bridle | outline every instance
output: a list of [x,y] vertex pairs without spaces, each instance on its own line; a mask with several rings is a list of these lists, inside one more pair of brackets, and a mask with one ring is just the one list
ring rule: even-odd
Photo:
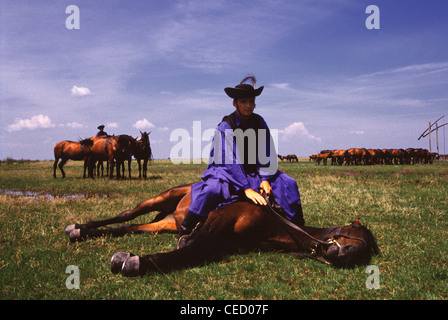
[[[367,244],[365,240],[361,238],[357,237],[350,236],[346,234],[341,234],[341,231],[344,226],[340,227],[338,227],[336,232],[337,233],[333,235],[332,239],[328,240],[334,242],[340,249],[341,247],[341,246],[337,241],[337,239],[341,238],[341,237],[353,240],[361,241],[366,248],[367,246]],[[332,229],[336,228],[337,227],[332,227],[334,228],[329,228]],[[331,230],[329,233],[332,231],[334,230]]]
[[[303,234],[315,242],[310,248],[311,252],[311,257],[325,263],[330,264],[330,262],[323,257],[323,248],[327,249],[333,245],[337,245],[340,249],[342,247],[338,240],[339,238],[343,238],[360,241],[363,243],[364,247],[367,247],[367,243],[364,239],[357,237],[350,236],[346,234],[341,233],[342,229],[347,226],[335,227],[331,227],[327,229],[317,238],[311,235],[307,232],[297,225],[288,220],[282,215],[275,210],[274,207],[279,207],[276,203],[272,203],[267,195],[263,191],[262,195],[266,201],[267,205],[268,211],[272,213],[284,223],[295,230]],[[332,237],[326,240],[323,240],[325,237],[335,231],[336,229],[336,233]],[[299,242],[290,232],[290,234],[296,243],[299,244]]]

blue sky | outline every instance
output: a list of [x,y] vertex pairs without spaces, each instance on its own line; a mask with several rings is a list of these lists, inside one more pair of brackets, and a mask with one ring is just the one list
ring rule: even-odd
[[[105,124],[107,133],[139,136],[139,130],[149,131],[155,158],[167,158],[176,142],[170,141],[170,133],[181,127],[192,133],[193,121],[201,121],[202,130],[214,128],[225,115],[234,111],[231,100],[224,93],[224,87],[236,85],[245,75],[254,74],[265,89],[257,101],[256,112],[263,116],[271,128],[279,131],[279,153],[306,157],[323,149],[359,147],[380,148],[428,147],[428,138],[417,140],[429,123],[445,115],[440,124],[448,122],[448,0],[374,0],[212,1],[82,0],[62,1],[0,0],[0,7],[0,158],[52,160],[54,144],[62,140],[76,140],[96,135],[98,124]],[[75,4],[80,10],[80,29],[66,29],[66,7]],[[365,23],[370,14],[365,12],[368,5],[376,5],[380,11],[380,29],[368,30]],[[441,130],[440,145],[443,153],[443,134]]]

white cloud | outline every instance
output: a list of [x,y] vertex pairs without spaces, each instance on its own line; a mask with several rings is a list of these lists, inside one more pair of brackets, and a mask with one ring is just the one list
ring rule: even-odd
[[308,130],[302,122],[294,122],[283,130],[279,130],[280,138],[285,141],[297,139],[299,137],[305,137],[316,142],[321,142],[322,138],[314,136],[315,135],[310,134]]
[[112,123],[107,123],[106,127],[111,128],[117,128],[119,127],[118,123],[114,122],[110,122]]
[[67,123],[67,125],[66,126],[73,129],[83,128],[86,127],[82,124],[80,124],[76,122],[70,122],[72,123]]
[[156,128],[155,127],[155,125],[151,123],[151,122],[146,119],[142,119],[144,120],[139,120],[132,126],[139,130],[148,129]]
[[364,131],[363,130],[359,130],[357,131],[354,130],[350,131],[350,134],[361,135],[365,134],[364,133]]
[[290,88],[290,84],[288,83],[274,83],[270,85],[273,87],[279,89],[288,89]]
[[443,62],[439,63],[433,63],[419,64],[411,65],[403,67],[395,68],[378,72],[365,75],[367,77],[371,77],[387,75],[396,74],[416,74],[421,75],[439,73],[445,73],[448,69],[448,62]]
[[73,86],[71,90],[72,97],[73,96],[79,97],[91,95],[92,94],[89,88],[83,87]]
[[19,131],[23,129],[36,130],[34,129],[43,128],[54,128],[56,125],[52,123],[50,118],[41,114],[34,116],[30,119],[26,119],[16,118],[15,122],[13,124],[9,125],[8,126],[6,130],[9,132]]

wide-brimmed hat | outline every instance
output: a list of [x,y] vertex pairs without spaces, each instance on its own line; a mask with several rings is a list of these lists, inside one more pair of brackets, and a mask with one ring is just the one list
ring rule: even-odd
[[101,125],[96,128],[98,129],[102,129],[106,126],[103,125]]
[[[264,86],[258,87],[260,88],[255,89],[256,80],[254,76],[249,76],[242,80],[240,84],[236,85],[234,88],[230,87],[227,87],[224,89],[227,95],[231,98],[235,99],[252,98],[260,95],[264,88]],[[245,83],[247,80],[251,80],[253,84],[253,85]]]

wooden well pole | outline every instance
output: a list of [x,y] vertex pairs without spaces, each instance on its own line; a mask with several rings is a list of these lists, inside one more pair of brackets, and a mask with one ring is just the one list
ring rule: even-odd
[[431,149],[431,122],[429,122],[429,130],[428,128],[429,134],[429,150],[430,154],[432,152]]

